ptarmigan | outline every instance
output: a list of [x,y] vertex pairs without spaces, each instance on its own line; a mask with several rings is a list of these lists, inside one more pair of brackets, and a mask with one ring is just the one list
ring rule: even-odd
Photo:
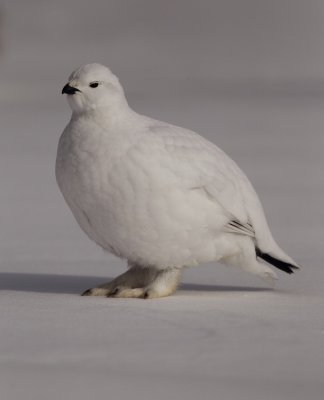
[[249,180],[234,162],[214,144],[192,131],[138,114],[129,107],[119,80],[108,68],[99,64],[89,64],[76,69],[71,75],[63,90],[73,111],[72,116],[59,141],[56,165],[57,182],[67,203],[81,228],[90,238],[107,251],[128,261],[129,270],[112,281],[86,291],[83,295],[151,298],[167,296],[175,292],[180,278],[182,268],[212,261],[235,265],[270,281],[276,279],[276,274],[266,263],[289,273],[299,267],[275,242],[268,227],[260,201]]

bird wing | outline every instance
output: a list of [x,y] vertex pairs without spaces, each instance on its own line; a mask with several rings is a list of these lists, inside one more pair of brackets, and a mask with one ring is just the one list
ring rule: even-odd
[[228,224],[223,228],[228,232],[244,234],[254,238],[255,234],[248,210],[248,206],[242,188],[242,182],[248,179],[235,163],[221,150],[215,145],[196,133],[179,127],[167,124],[156,124],[150,127],[150,131],[154,138],[154,140],[158,140],[167,151],[168,155],[169,167],[172,171],[176,175],[183,186],[188,189],[202,189],[209,198],[216,202],[221,206],[228,218]]
[[[169,168],[171,174],[175,175],[176,183],[186,189],[200,189],[205,192],[206,196],[220,205],[228,221],[224,227],[224,231],[247,235],[253,237],[260,251],[284,262],[297,266],[294,260],[279,247],[272,236],[260,201],[258,196],[249,180],[233,160],[214,144],[196,133],[186,129],[161,122],[149,119],[146,131],[150,145],[148,149],[153,157],[159,158],[159,153],[163,154],[159,161],[164,167]],[[158,152],[151,152],[157,146]]]

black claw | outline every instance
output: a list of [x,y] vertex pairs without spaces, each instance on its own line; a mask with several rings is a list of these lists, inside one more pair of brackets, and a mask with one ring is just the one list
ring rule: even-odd
[[89,289],[85,291],[80,295],[83,296],[90,296],[92,292],[92,289]]
[[118,286],[117,288],[114,289],[111,293],[107,294],[106,298],[107,297],[112,297],[118,294],[119,290]]

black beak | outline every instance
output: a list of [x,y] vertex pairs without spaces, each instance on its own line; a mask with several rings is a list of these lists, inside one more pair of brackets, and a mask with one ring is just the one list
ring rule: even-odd
[[80,90],[74,87],[73,87],[68,84],[67,84],[63,87],[62,92],[62,94],[66,94],[71,95],[75,94],[76,92],[80,92]]

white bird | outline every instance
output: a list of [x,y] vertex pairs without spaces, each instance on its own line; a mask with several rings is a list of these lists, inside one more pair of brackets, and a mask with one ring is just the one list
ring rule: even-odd
[[234,162],[214,144],[192,131],[138,114],[129,107],[119,80],[107,67],[99,64],[87,64],[75,70],[62,90],[66,94],[72,110],[72,116],[59,141],[56,164],[56,176],[59,187],[76,220],[84,232],[96,243],[109,252],[128,261],[129,270],[112,281],[86,291],[83,295],[151,298],[167,296],[175,292],[183,268],[213,261],[234,265],[268,280],[272,281],[278,277],[266,262],[290,274],[299,266],[276,243],[271,234],[260,201],[249,180]]

